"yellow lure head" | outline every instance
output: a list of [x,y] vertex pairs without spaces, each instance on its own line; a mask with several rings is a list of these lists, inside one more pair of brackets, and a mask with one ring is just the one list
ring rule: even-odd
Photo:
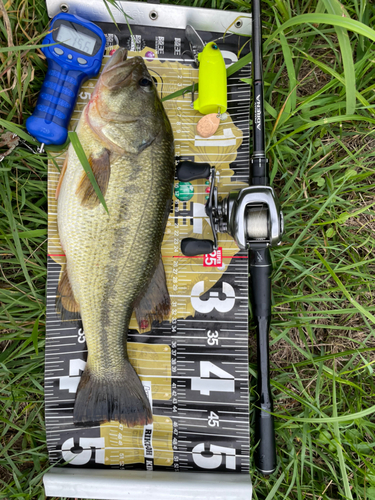
[[224,113],[227,109],[227,79],[225,63],[219,48],[215,42],[209,42],[204,48],[202,52],[198,54],[199,66],[199,94],[198,99],[194,101],[194,108],[204,115],[217,112]]

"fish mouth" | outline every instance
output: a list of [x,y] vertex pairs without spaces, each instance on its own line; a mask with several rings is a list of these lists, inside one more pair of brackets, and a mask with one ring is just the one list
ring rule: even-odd
[[118,48],[104,68],[101,77],[102,82],[108,89],[113,90],[120,88],[129,84],[134,70],[141,64],[144,64],[142,58],[138,56],[128,59],[128,51],[124,48]]

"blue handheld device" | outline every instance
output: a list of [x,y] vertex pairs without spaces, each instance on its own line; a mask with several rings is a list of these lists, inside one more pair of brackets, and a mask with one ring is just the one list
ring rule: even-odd
[[101,67],[106,41],[103,31],[96,25],[80,17],[65,13],[61,13],[54,17],[51,23],[51,32],[43,39],[43,44],[56,44],[41,49],[48,61],[48,68],[34,112],[26,121],[26,127],[29,133],[42,143],[42,150],[44,144],[51,145],[60,145],[65,143],[68,134],[67,127],[75,105],[80,87],[84,81],[97,75]]

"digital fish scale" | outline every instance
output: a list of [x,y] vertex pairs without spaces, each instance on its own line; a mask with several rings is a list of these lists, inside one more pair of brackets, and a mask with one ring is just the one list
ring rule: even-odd
[[97,75],[102,64],[102,60],[106,42],[103,31],[96,25],[80,17],[65,13],[59,13],[52,21],[49,34],[44,38],[43,42],[46,46],[41,49],[46,57],[48,64],[48,68],[33,115],[26,120],[26,127],[29,133],[37,139],[41,144],[39,152],[43,151],[44,145],[61,145],[66,142],[68,135],[68,127],[81,86],[84,81]]
[[[84,333],[80,324],[62,322],[55,309],[57,287],[65,257],[59,242],[54,194],[59,175],[54,165],[49,163],[49,243],[48,254],[46,366],[45,385],[47,442],[51,463],[65,466],[45,475],[46,495],[51,496],[67,496],[71,493],[82,498],[106,498],[112,479],[109,469],[125,469],[127,473],[149,471],[190,472],[180,475],[179,484],[191,489],[195,474],[220,473],[207,491],[218,495],[226,490],[222,473],[237,474],[229,490],[239,498],[249,498],[251,491],[249,476],[250,444],[249,421],[248,342],[248,258],[246,251],[240,251],[229,235],[219,236],[219,249],[213,256],[187,257],[181,253],[181,240],[191,237],[211,238],[212,232],[204,207],[209,196],[209,181],[202,178],[188,182],[175,181],[173,204],[162,248],[162,253],[172,305],[170,321],[153,325],[152,332],[139,335],[133,318],[128,337],[129,356],[143,383],[152,404],[154,420],[150,426],[129,429],[116,422],[78,429],[73,423],[73,409],[76,391],[87,357]],[[69,12],[93,20],[106,33],[107,47],[103,64],[117,45],[140,51],[156,83],[160,95],[165,96],[198,80],[198,71],[183,34],[187,21],[197,29],[205,41],[222,38],[224,30],[237,18],[237,13],[130,2],[121,2],[125,10],[132,19],[132,38],[117,11],[113,11],[117,23],[122,23],[120,32],[116,30],[101,1],[69,3]],[[228,110],[214,136],[205,140],[196,135],[195,128],[201,115],[191,107],[190,95],[163,102],[174,132],[177,159],[209,163],[216,166],[218,186],[223,193],[244,187],[248,181],[249,167],[250,86],[240,80],[250,77],[250,66],[246,67],[228,79]],[[217,41],[227,64],[237,61],[237,49],[247,41],[235,34]],[[81,87],[70,127],[74,128],[95,84],[95,80],[90,80]],[[173,10],[174,28],[161,26],[164,9]],[[95,478],[89,473],[91,468],[100,469],[101,486],[95,482],[95,495],[90,485]],[[60,4],[48,1],[49,16],[57,15]],[[251,30],[250,21],[244,20],[238,30],[248,34]],[[79,472],[83,486],[74,482]],[[61,168],[64,158],[60,156],[55,159]],[[207,32],[208,16],[213,28]],[[153,11],[159,16],[153,21]]]

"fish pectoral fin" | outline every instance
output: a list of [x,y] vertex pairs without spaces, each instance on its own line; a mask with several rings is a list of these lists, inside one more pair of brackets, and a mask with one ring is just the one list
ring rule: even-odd
[[[61,313],[62,319],[79,319],[79,315],[80,307],[74,296],[72,288],[69,279],[68,273],[66,267],[62,274],[60,281],[58,285],[58,291],[56,304],[56,308],[57,312]],[[64,314],[66,311],[70,313],[76,313],[76,317],[71,317],[67,318],[67,316],[72,316]]]
[[56,201],[58,199],[61,188],[62,183],[67,169],[68,161],[68,153],[66,153],[65,159],[63,165],[58,182],[56,189],[55,196]]
[[[104,148],[98,156],[91,154],[88,160],[98,185],[104,197],[105,196],[110,178],[110,152],[108,149]],[[92,209],[99,205],[100,201],[89,178],[84,171],[75,194],[80,198],[82,206]]]
[[137,321],[141,332],[150,331],[153,320],[162,321],[168,319],[170,312],[170,298],[166,282],[166,278],[163,263],[161,257],[148,287],[143,295],[139,297],[135,305],[135,312]]

